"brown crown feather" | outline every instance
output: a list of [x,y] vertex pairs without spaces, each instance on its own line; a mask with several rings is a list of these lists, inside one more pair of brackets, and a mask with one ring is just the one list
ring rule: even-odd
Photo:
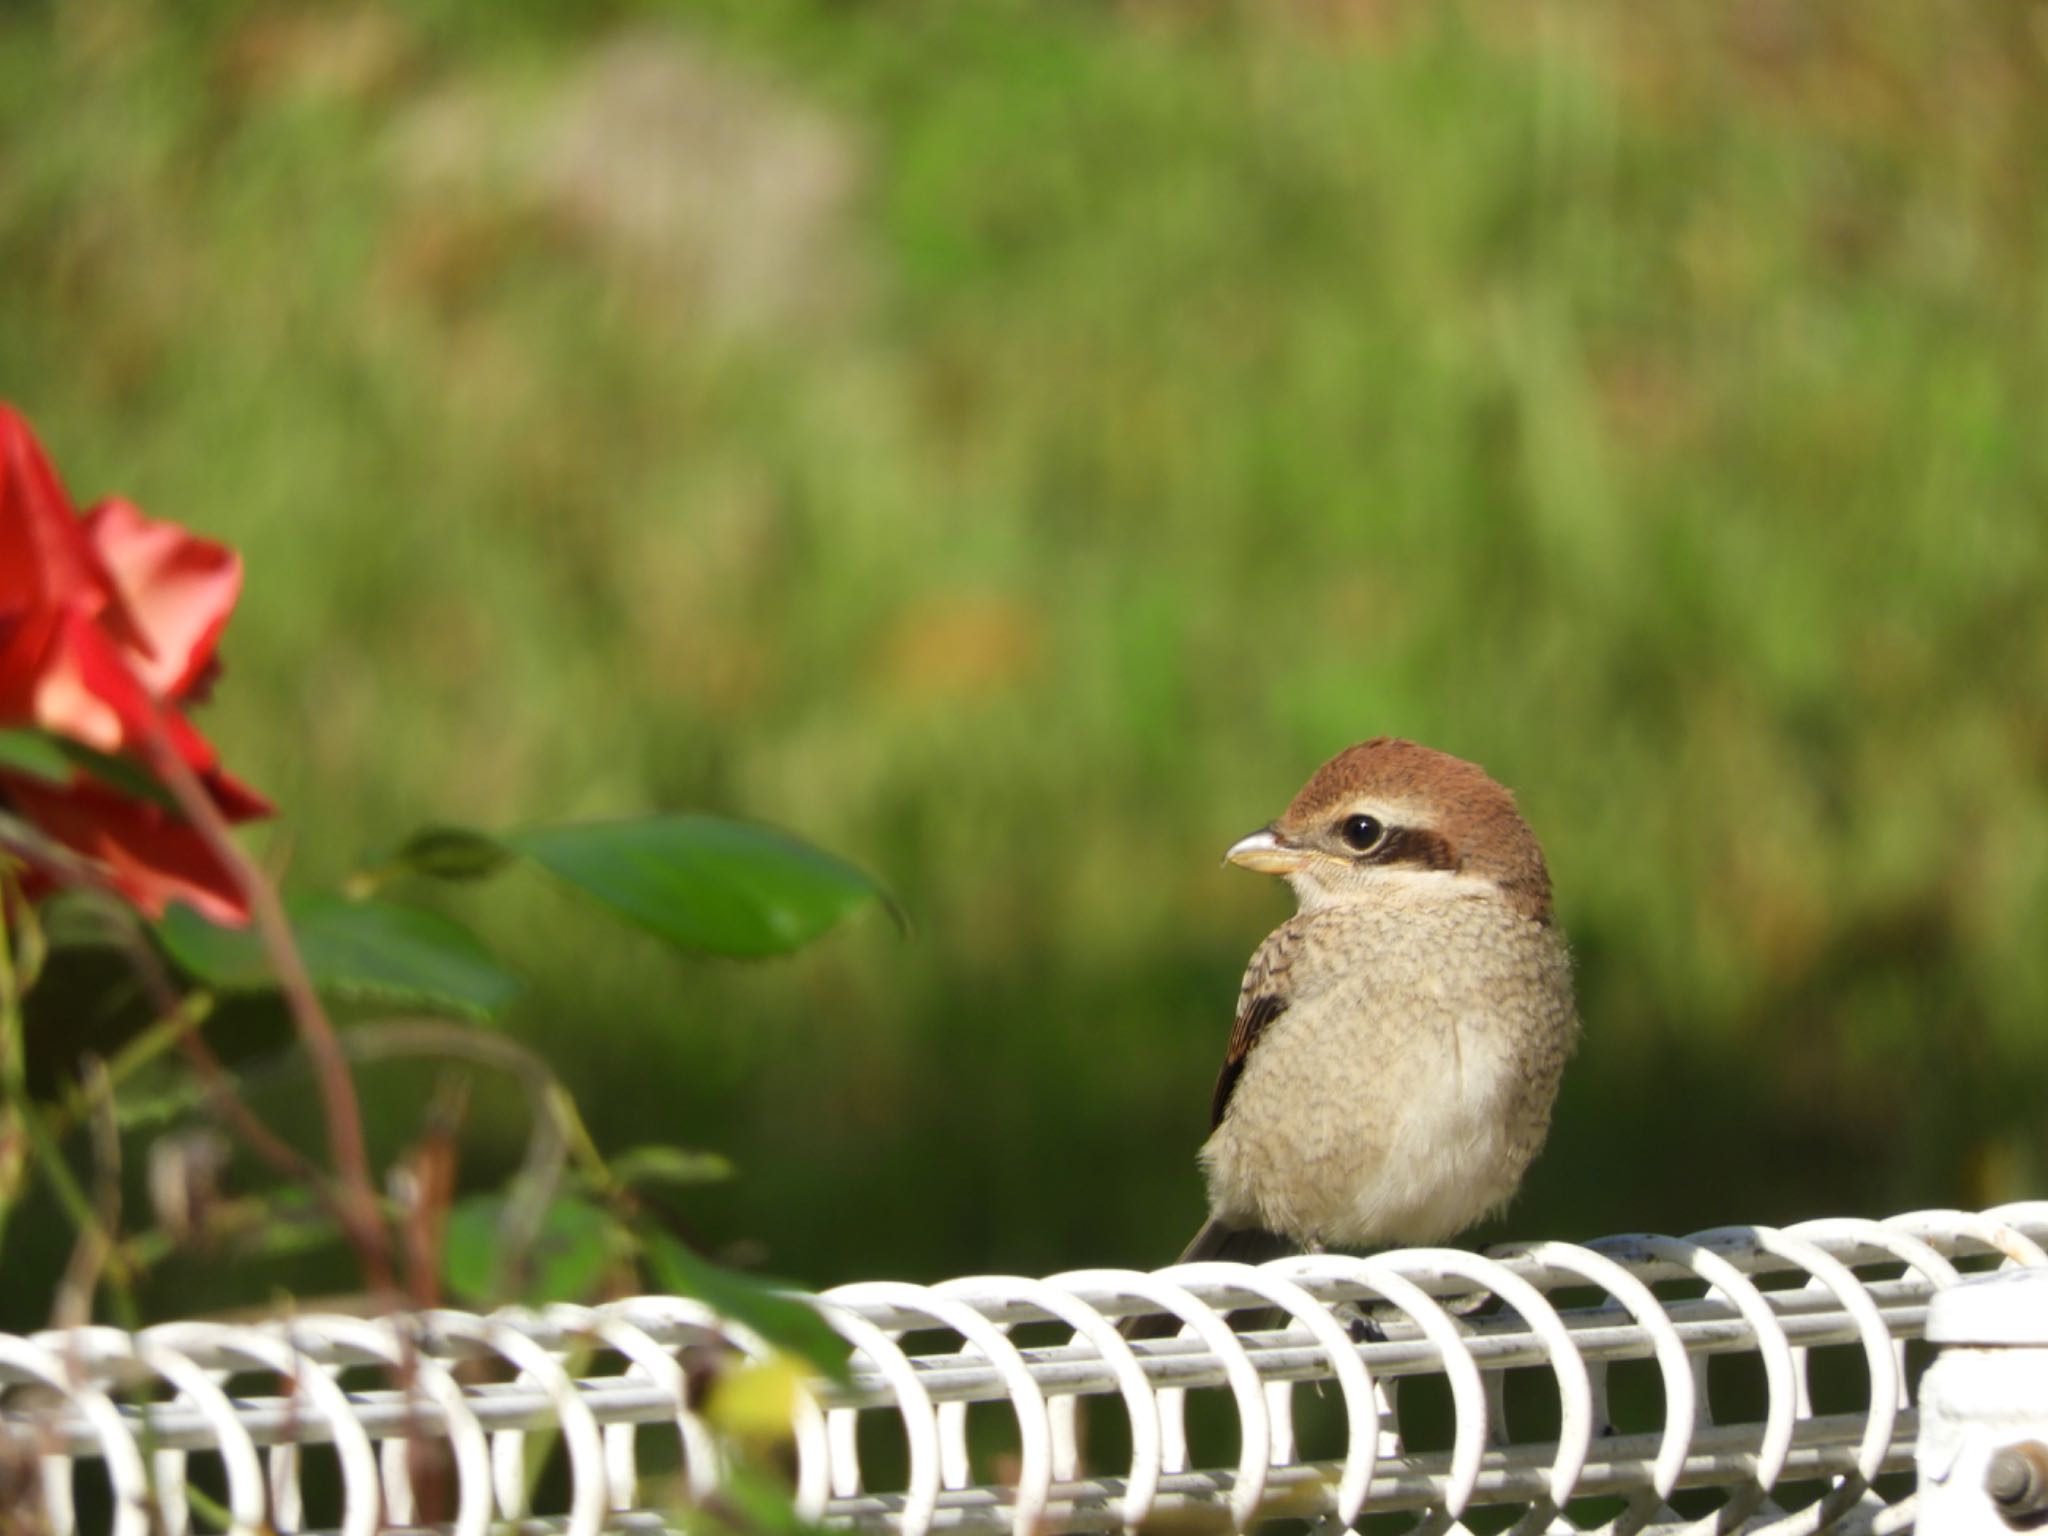
[[1277,832],[1298,837],[1319,828],[1341,809],[1364,797],[1408,809],[1445,839],[1454,870],[1492,880],[1516,908],[1534,919],[1549,921],[1552,889],[1541,847],[1517,809],[1513,795],[1477,765],[1407,740],[1382,736],[1348,748],[1321,765],[1275,824]]

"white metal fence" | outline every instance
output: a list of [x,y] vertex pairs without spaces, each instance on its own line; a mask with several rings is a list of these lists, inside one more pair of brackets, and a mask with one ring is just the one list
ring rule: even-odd
[[[2048,1201],[1973,1213],[1953,1211],[1495,1249],[1486,1256],[1446,1249],[1053,1276],[848,1285],[811,1299],[855,1351],[849,1383],[814,1382],[799,1397],[792,1444],[780,1453],[805,1520],[880,1531],[1212,1529],[1289,1516],[1346,1526],[1382,1513],[1429,1536],[1450,1532],[1773,1528],[1774,1536],[1838,1529],[1879,1536],[1914,1523],[1910,1472],[1917,1418],[1910,1398],[1930,1296],[1975,1269],[2047,1265]],[[699,1401],[705,1368],[728,1352],[763,1354],[759,1341],[688,1299],[644,1298],[586,1309],[361,1319],[312,1315],[246,1326],[193,1322],[0,1338],[0,1499],[52,1533],[108,1526],[119,1534],[338,1529],[356,1536],[427,1521],[478,1534],[509,1520],[526,1529],[660,1528],[719,1498],[729,1459]],[[1127,1343],[1116,1323],[1141,1312],[1176,1318],[1179,1336]],[[555,1468],[536,1485],[528,1470],[545,1443]]]

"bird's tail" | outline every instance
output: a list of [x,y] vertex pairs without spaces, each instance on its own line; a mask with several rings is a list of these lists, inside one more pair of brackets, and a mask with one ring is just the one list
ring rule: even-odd
[[1298,1251],[1297,1245],[1284,1238],[1256,1227],[1235,1226],[1215,1215],[1207,1220],[1176,1261],[1181,1264],[1210,1260],[1254,1264],[1289,1255]]
[[[1213,1215],[1200,1229],[1175,1262],[1182,1264],[1204,1261],[1218,1261],[1256,1264],[1297,1252],[1297,1245],[1282,1237],[1259,1228],[1235,1226]],[[1172,1336],[1181,1325],[1171,1315],[1153,1314],[1126,1319],[1119,1329],[1126,1338],[1134,1341]],[[1239,1315],[1236,1321],[1241,1328],[1265,1326],[1266,1312]]]

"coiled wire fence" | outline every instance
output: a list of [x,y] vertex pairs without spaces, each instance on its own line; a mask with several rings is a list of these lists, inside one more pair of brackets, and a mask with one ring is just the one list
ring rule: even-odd
[[[2047,1264],[2048,1201],[2003,1207],[1567,1243],[1294,1257],[1255,1267],[1227,1264],[844,1286],[809,1299],[853,1349],[849,1379],[804,1384],[780,1460],[803,1521],[916,1536],[934,1530],[1033,1532],[1245,1527],[1273,1517],[1443,1534],[1769,1530],[1791,1536],[1837,1529],[1878,1536],[1912,1526],[1911,1467],[1918,1349],[1930,1296],[1973,1270]],[[677,1528],[717,1502],[735,1463],[702,1404],[705,1373],[769,1354],[759,1339],[691,1299],[655,1298],[481,1316],[445,1311],[379,1319],[308,1315],[248,1325],[190,1322],[0,1338],[0,1499],[58,1536],[85,1525],[127,1535],[336,1529],[354,1536],[426,1523],[458,1532]],[[1145,1313],[1171,1318],[1170,1336],[1129,1341],[1117,1323]],[[552,1475],[528,1475],[544,1448]]]

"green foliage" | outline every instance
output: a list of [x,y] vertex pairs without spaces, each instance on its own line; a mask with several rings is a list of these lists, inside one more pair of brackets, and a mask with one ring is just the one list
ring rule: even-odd
[[688,952],[757,957],[791,952],[823,934],[853,911],[879,898],[901,923],[901,913],[884,889],[862,870],[777,829],[703,815],[666,815],[544,826],[496,836],[448,826],[415,832],[371,877],[374,882],[402,872],[457,882],[475,882],[500,874],[521,855],[635,925]]
[[723,1181],[732,1177],[735,1170],[729,1160],[716,1154],[663,1145],[636,1147],[609,1159],[611,1175],[624,1185],[684,1186]]
[[[496,1015],[515,998],[521,986],[469,932],[439,914],[382,902],[353,902],[307,895],[288,902],[288,917],[310,976],[318,990],[338,998],[441,1010],[482,1019]],[[225,992],[269,991],[276,978],[258,933],[215,925],[184,907],[172,907],[156,930],[175,962],[201,984]]]
[[502,842],[642,928],[682,948],[710,954],[757,957],[791,952],[822,934],[848,914],[885,894],[872,878],[851,865],[776,830],[704,816],[670,816],[539,828],[507,835]]
[[71,777],[72,765],[59,739],[39,731],[12,729],[0,731],[0,769],[51,785],[64,785]]
[[[445,1213],[439,1255],[442,1278],[453,1295],[475,1306],[587,1299],[607,1291],[626,1265],[639,1258],[672,1289],[701,1299],[824,1371],[841,1372],[847,1351],[813,1310],[706,1261],[653,1223],[634,1192],[645,1188],[702,1185],[731,1177],[728,1159],[665,1145],[638,1146],[608,1164],[557,1078],[531,1054],[401,1023],[357,1026],[354,1043],[492,1065],[522,1080],[536,1122],[529,1132],[553,1147],[541,1174],[530,1166],[501,1194],[478,1194],[458,1201]],[[865,873],[785,834],[698,815],[559,826],[499,838],[443,827],[414,835],[377,872],[354,883],[369,889],[402,872],[467,883],[491,877],[521,853],[658,936],[695,951],[759,956],[793,950],[881,892]],[[435,913],[380,901],[301,897],[287,904],[292,940],[316,990],[334,997],[492,1017],[509,1002],[519,985],[467,931]],[[258,927],[221,927],[177,906],[156,927],[164,948],[197,985],[223,992],[267,992],[279,986],[279,966]],[[138,1111],[120,1118],[131,1126],[159,1121],[191,1105],[145,1085]],[[544,1196],[568,1156],[577,1159],[579,1185],[592,1193]],[[171,1038],[178,1021],[166,1021],[142,1036],[152,1059]],[[429,1118],[430,1136],[447,1134],[445,1112]]]
[[487,879],[504,870],[513,855],[499,840],[478,832],[456,827],[431,827],[415,832],[388,860],[392,868],[440,880],[462,882]]
[[535,1305],[553,1301],[590,1299],[607,1273],[616,1269],[627,1252],[615,1221],[604,1211],[578,1198],[565,1196],[549,1202],[526,1253],[522,1255],[525,1280],[511,1297],[501,1291],[503,1248],[507,1199],[496,1195],[477,1195],[458,1201],[449,1212],[443,1251],[443,1277],[455,1298],[472,1306],[500,1305],[510,1300]]
[[19,728],[0,731],[0,768],[50,785],[65,786],[80,769],[130,797],[169,809],[173,803],[169,792],[137,763],[97,751],[79,742],[45,731]]
[[705,1301],[721,1315],[749,1328],[764,1341],[805,1360],[832,1377],[845,1378],[849,1347],[812,1306],[779,1293],[756,1279],[714,1265],[667,1232],[653,1231],[644,1236],[646,1262],[663,1289]]
[[[518,1252],[508,1251],[509,1235],[515,1230],[510,1199],[496,1195],[476,1195],[457,1202],[449,1214],[443,1250],[443,1277],[453,1295],[471,1306],[592,1300],[635,1260],[647,1271],[649,1287],[699,1299],[767,1342],[835,1377],[844,1377],[849,1348],[810,1305],[779,1293],[775,1286],[710,1262],[672,1234],[576,1194],[562,1194],[549,1201],[536,1228]],[[509,1271],[516,1285],[511,1295],[503,1289]]]

